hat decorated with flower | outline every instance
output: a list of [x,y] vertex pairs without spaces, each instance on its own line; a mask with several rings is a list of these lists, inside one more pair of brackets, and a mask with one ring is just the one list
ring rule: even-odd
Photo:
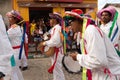
[[23,19],[19,12],[15,10],[11,10],[13,11],[7,12],[6,16],[9,17],[14,17],[20,20],[20,21],[23,20]]
[[74,9],[70,11],[66,11],[65,14],[64,18],[70,18],[68,19],[76,18],[83,19],[83,11],[80,9]]
[[65,16],[63,18],[65,22],[65,26],[69,26],[69,24],[72,20],[73,21],[77,19],[81,20],[85,17],[82,16],[84,15],[82,10],[80,9],[74,9],[70,11],[67,11],[65,12]]
[[61,14],[60,16],[60,13],[55,12],[53,12],[55,13],[50,13],[49,15],[50,19],[56,19],[60,24],[62,20]]

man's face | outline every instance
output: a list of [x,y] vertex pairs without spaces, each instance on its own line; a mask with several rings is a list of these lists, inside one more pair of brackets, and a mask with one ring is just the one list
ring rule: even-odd
[[81,30],[77,29],[82,26],[79,26],[78,21],[76,19],[74,22],[73,20],[70,24],[71,28],[73,32],[79,32]]
[[54,19],[50,19],[50,26],[53,27],[56,20]]
[[106,11],[101,14],[101,18],[104,24],[107,24],[111,19],[111,14],[108,12]]

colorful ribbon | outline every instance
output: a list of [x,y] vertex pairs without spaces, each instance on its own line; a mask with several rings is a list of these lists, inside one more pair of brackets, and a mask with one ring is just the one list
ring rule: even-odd
[[[85,43],[84,38],[84,34],[87,26],[90,24],[91,20],[86,18],[84,18],[83,21],[82,36],[82,54],[87,54],[85,47],[84,41]],[[82,80],[88,80],[86,79],[91,80],[92,80],[92,77],[91,70],[87,69],[83,67],[82,78]]]
[[21,43],[19,55],[19,61],[21,59],[22,55],[22,51],[25,39],[26,28],[26,24],[24,22],[23,27],[23,34]]
[[116,10],[115,16],[113,20],[112,27],[111,25],[110,31],[108,37],[110,38],[111,37],[114,26],[118,17],[118,12]]
[[[82,49],[82,54],[85,54],[85,50],[84,46],[85,48],[84,43],[84,33],[86,28],[87,20],[88,19],[83,19],[83,23],[82,34],[82,42],[81,47],[82,45],[81,51]],[[87,76],[86,75],[87,69],[83,67],[82,78],[82,80],[87,80]]]

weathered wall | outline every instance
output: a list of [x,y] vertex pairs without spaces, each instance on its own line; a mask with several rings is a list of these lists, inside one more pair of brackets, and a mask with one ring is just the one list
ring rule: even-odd
[[6,17],[6,14],[7,12],[12,10],[12,0],[0,0],[0,13],[3,17],[4,18],[4,22],[8,25],[8,21]]

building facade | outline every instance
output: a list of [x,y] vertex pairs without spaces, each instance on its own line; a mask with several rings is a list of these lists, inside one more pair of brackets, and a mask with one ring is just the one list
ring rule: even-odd
[[90,13],[90,14],[94,19],[96,18],[97,4],[97,0],[12,0],[12,3],[13,9],[20,11],[21,14],[26,21],[30,21],[33,17],[33,16],[37,16],[37,14],[40,18],[40,14],[42,16],[46,15],[47,17],[48,13],[53,12],[58,12],[62,14],[63,16],[64,14],[64,12],[68,10],[74,9],[75,8],[79,8],[83,10],[85,14],[86,13],[88,13],[86,12]]
[[8,20],[6,16],[6,14],[7,12],[12,10],[12,5],[11,7],[12,3],[12,0],[0,0],[0,13],[2,16],[6,25],[9,25]]
[[[19,11],[26,22],[31,23],[32,20],[35,19],[45,18],[46,19],[48,18],[48,14],[54,12],[58,12],[62,14],[63,17],[65,11],[67,11],[77,8],[81,9],[85,12],[84,13],[90,14],[92,17],[93,18],[95,19],[96,18],[97,6],[97,0],[12,0],[12,5],[13,9],[17,10]],[[29,27],[27,27],[27,31],[28,31],[27,33],[29,34]]]

